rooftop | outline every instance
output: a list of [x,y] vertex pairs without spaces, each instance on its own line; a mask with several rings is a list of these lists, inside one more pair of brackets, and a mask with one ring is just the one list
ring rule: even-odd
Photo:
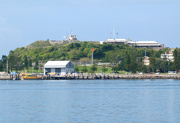
[[158,41],[136,41],[134,42],[129,42],[132,43],[145,43],[149,44],[150,43],[154,43],[158,44]]
[[107,39],[107,42],[126,42],[128,40],[124,39]]
[[70,61],[49,61],[44,65],[47,66],[51,66],[52,65],[53,66],[55,65],[59,65],[63,66],[67,65]]

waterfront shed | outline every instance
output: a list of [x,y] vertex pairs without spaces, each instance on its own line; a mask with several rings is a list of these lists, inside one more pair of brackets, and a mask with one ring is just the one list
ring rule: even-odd
[[48,61],[44,66],[44,75],[47,75],[49,73],[54,73],[62,75],[66,74],[70,72],[74,72],[74,66],[72,62],[70,61]]

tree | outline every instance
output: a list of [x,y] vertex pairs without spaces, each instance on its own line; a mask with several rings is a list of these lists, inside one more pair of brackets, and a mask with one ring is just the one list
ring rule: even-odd
[[77,72],[79,72],[79,67],[77,66],[74,67],[75,72],[79,73]]
[[38,70],[38,66],[39,66],[38,60],[36,60],[35,63],[35,70]]
[[28,68],[28,61],[27,56],[24,56],[24,67],[27,68]]
[[145,73],[147,72],[147,68],[144,64],[142,67],[142,72]]
[[126,50],[125,57],[125,69],[126,71],[130,71],[130,57],[128,53],[127,52]]
[[85,73],[88,71],[86,66],[83,66],[81,70],[84,74]]
[[6,69],[7,60],[7,56],[6,55],[2,55],[2,61],[1,59],[2,63],[2,71],[5,71]]
[[17,58],[19,57],[15,55],[14,51],[11,50],[8,57],[8,61],[11,72],[12,72],[13,68],[15,70],[17,70],[17,62],[18,62],[20,58]]
[[97,49],[95,50],[93,56],[94,54],[94,58],[99,59],[103,58],[105,56],[104,52],[103,52],[99,49]]
[[138,57],[137,60],[137,71],[142,72],[144,63],[143,62],[143,58],[142,57]]
[[174,51],[173,56],[174,54],[174,66],[177,73],[179,69],[180,71],[180,49],[178,48],[177,47]]
[[32,67],[32,62],[31,57],[28,61],[28,67]]
[[102,70],[103,74],[104,73],[108,70],[105,65],[103,65]]
[[161,69],[161,62],[162,60],[157,59],[155,62],[155,67],[156,71],[160,71]]
[[72,61],[80,59],[79,58],[79,56],[75,53],[77,52],[71,51],[69,54],[69,59],[73,60]]
[[90,52],[91,54],[91,52],[90,48],[85,48],[83,51],[83,52],[85,55],[86,57]]
[[120,63],[121,64],[117,64],[119,65],[117,66],[119,70],[122,70],[120,71],[125,70],[125,63],[123,58]]
[[155,70],[155,65],[156,61],[154,56],[153,56],[151,57],[150,58],[150,67],[154,73]]
[[168,62],[163,60],[161,60],[161,64],[159,65],[162,67],[160,67],[163,72],[165,73],[168,69]]
[[136,51],[133,51],[136,49],[132,49],[130,53],[131,54],[130,57],[129,72],[130,70],[132,73],[136,73],[137,67],[137,60]]
[[39,66],[42,74],[42,71],[43,65],[41,64]]
[[0,71],[3,71],[3,67],[2,60],[0,60]]
[[117,62],[118,64],[120,60],[120,56],[118,54],[113,51],[109,51],[108,54],[109,54],[108,57],[111,63],[111,66],[114,74],[115,71],[115,67],[117,64]]
[[90,71],[91,73],[95,73],[93,72],[97,71],[97,66],[96,68],[97,65],[95,63],[91,66]]
[[83,51],[80,50],[78,54],[79,57],[83,57],[84,55]]

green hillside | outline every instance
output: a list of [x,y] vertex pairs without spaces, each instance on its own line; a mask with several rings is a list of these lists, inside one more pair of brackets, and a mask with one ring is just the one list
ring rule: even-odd
[[27,46],[26,48],[34,48],[47,47],[52,45],[48,42],[50,41],[44,41],[40,40],[42,41],[37,41]]
[[[102,45],[98,42],[88,41],[76,41],[72,43],[73,42],[63,41],[37,41],[25,47],[17,48],[13,51],[12,50],[7,58],[8,58],[10,69],[14,69],[14,70],[32,67],[32,63],[36,63],[35,64],[36,69],[40,68],[45,63],[49,60],[70,60],[76,62],[80,61],[82,62],[86,62],[91,61],[91,56],[92,52],[91,49],[93,48],[95,49],[94,54],[94,61],[103,62],[107,62],[114,63],[115,69],[115,71],[124,70],[133,72],[140,71],[145,71],[145,72],[158,70],[163,71],[167,71],[167,62],[160,59],[160,55],[165,52],[169,50],[169,49],[158,50],[154,50],[146,49],[146,53],[152,60],[154,59],[155,60],[150,62],[154,64],[149,66],[148,67],[143,65],[143,61],[145,49],[144,48],[140,48],[130,47],[127,45],[120,45],[114,44],[116,45],[106,44],[106,43]],[[157,66],[161,66],[161,68],[157,68]],[[174,69],[172,65],[170,69]]]

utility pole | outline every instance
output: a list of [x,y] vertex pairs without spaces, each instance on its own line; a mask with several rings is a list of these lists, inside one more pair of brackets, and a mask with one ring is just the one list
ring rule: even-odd
[[168,73],[170,70],[170,60],[168,60]]
[[113,77],[114,75],[114,60],[113,62]]
[[92,54],[91,63],[93,66],[93,53],[95,49],[90,49],[92,50]]
[[7,61],[7,66],[6,64],[7,72],[8,74],[8,59]]
[[113,24],[113,39],[115,39],[115,21]]

